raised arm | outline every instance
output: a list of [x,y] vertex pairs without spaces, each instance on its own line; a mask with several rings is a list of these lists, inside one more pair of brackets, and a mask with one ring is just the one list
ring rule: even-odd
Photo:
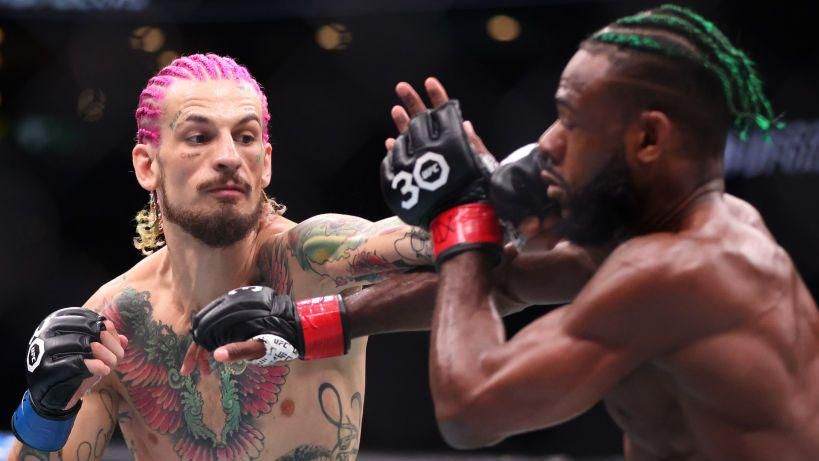
[[9,456],[9,460],[96,460],[100,458],[114,430],[119,399],[118,393],[114,391],[111,373],[123,357],[128,338],[118,334],[113,323],[87,308],[74,307],[61,309],[48,316],[36,329],[30,341],[27,356],[27,379],[29,387],[12,419],[12,428],[18,439]]
[[[642,303],[643,308],[650,309],[654,304],[648,291],[635,298],[639,290],[622,288],[606,295],[606,289],[597,289],[589,296],[585,291],[575,303],[553,311],[534,322],[508,341],[498,314],[490,305],[490,274],[486,257],[477,251],[459,255],[443,264],[431,336],[430,367],[431,388],[440,429],[447,442],[458,448],[471,448],[495,444],[510,435],[558,424],[587,410],[602,398],[611,386],[646,359],[651,350],[638,340],[629,343],[624,327],[628,322],[634,303]],[[628,274],[622,274],[610,283],[624,287],[639,282]],[[539,278],[547,284],[551,273],[541,272]]]

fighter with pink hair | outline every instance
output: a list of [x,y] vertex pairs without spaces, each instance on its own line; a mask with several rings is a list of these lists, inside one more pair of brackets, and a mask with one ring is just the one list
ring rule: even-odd
[[[140,96],[136,112],[137,142],[131,153],[137,182],[150,194],[149,206],[138,214],[135,245],[146,257],[119,277],[101,287],[82,307],[57,310],[36,329],[28,350],[28,390],[12,421],[19,440],[9,459],[100,459],[117,423],[136,459],[227,460],[278,459],[283,460],[354,459],[358,449],[363,398],[366,338],[352,340],[352,333],[343,329],[346,312],[362,309],[391,319],[393,330],[428,326],[429,316],[393,314],[414,309],[411,300],[431,308],[435,276],[429,273],[401,274],[411,267],[432,264],[428,235],[393,218],[377,222],[338,214],[319,215],[298,224],[283,217],[284,207],[264,195],[272,176],[268,102],[257,80],[233,59],[212,54],[197,54],[178,58],[151,78]],[[275,363],[269,336],[225,344],[211,355],[192,344],[191,325],[193,314],[222,294],[247,285],[296,299],[319,297],[300,303],[299,320],[304,325],[330,326],[332,334],[314,338],[305,328],[304,339],[290,355],[311,359],[347,354],[312,362]],[[386,280],[372,289],[356,293],[358,288]]]

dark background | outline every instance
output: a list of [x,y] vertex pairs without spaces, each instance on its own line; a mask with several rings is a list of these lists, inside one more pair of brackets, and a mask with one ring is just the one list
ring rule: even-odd
[[[552,97],[561,70],[583,37],[618,17],[658,4],[639,1],[594,1],[404,0],[392,2],[334,1],[231,2],[124,0],[0,0],[0,325],[4,348],[0,405],[10,415],[25,387],[22,360],[28,337],[41,318],[57,307],[82,304],[100,285],[123,272],[141,258],[131,244],[134,213],[145,205],[147,196],[133,178],[130,154],[136,129],[133,116],[139,92],[157,69],[162,52],[228,54],[247,66],[265,88],[270,103],[274,177],[269,192],[289,206],[288,218],[298,220],[324,212],[348,213],[375,220],[389,215],[380,198],[377,173],[385,138],[394,134],[388,110],[397,101],[392,88],[401,79],[419,86],[427,75],[439,76],[497,157],[537,138],[554,117]],[[816,37],[817,7],[804,2],[682,2],[714,20],[733,41],[756,59],[775,109],[801,130],[795,144],[809,161],[801,162],[803,173],[776,170],[755,176],[736,174],[728,180],[728,190],[757,206],[780,243],[788,250],[815,296],[819,291],[819,181],[815,124],[819,117],[819,41]],[[436,430],[427,383],[427,334],[413,333],[371,338],[369,353],[367,398],[361,449],[423,451],[446,449]],[[620,434],[600,407],[560,427],[511,438],[489,452],[593,454],[618,453]],[[522,29],[516,41],[498,42],[486,35],[487,19],[502,13],[517,19]],[[329,24],[341,24],[343,48],[328,50],[317,46],[317,30]],[[511,333],[546,310],[537,308],[507,320]],[[158,49],[144,29],[143,25],[160,29],[164,38]],[[0,428],[8,429],[8,417],[3,417]]]

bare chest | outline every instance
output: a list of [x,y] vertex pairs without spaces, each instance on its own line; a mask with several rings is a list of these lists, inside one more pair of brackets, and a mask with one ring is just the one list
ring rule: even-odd
[[[130,341],[117,371],[120,394],[125,397],[119,413],[120,427],[137,459],[227,460],[280,459],[323,459],[324,454],[333,454],[336,459],[352,460],[357,452],[363,394],[363,346],[356,349],[351,355],[314,364],[299,362],[262,367],[240,362],[228,365],[211,361],[213,373],[205,374],[197,371],[186,377],[179,373],[184,355],[192,341],[189,334],[176,332],[167,324],[155,318],[150,292],[125,289],[105,314]],[[300,453],[299,457],[287,457],[289,453]]]

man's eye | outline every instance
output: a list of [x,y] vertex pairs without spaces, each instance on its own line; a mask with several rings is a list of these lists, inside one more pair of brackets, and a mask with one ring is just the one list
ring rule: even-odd
[[565,118],[559,118],[560,122],[564,127],[564,128],[568,130],[572,130],[575,126],[575,124]]
[[246,145],[251,144],[255,141],[255,136],[249,134],[239,135],[239,142]]
[[201,144],[205,142],[207,140],[205,135],[203,134],[196,134],[186,138],[186,141],[193,144]]

